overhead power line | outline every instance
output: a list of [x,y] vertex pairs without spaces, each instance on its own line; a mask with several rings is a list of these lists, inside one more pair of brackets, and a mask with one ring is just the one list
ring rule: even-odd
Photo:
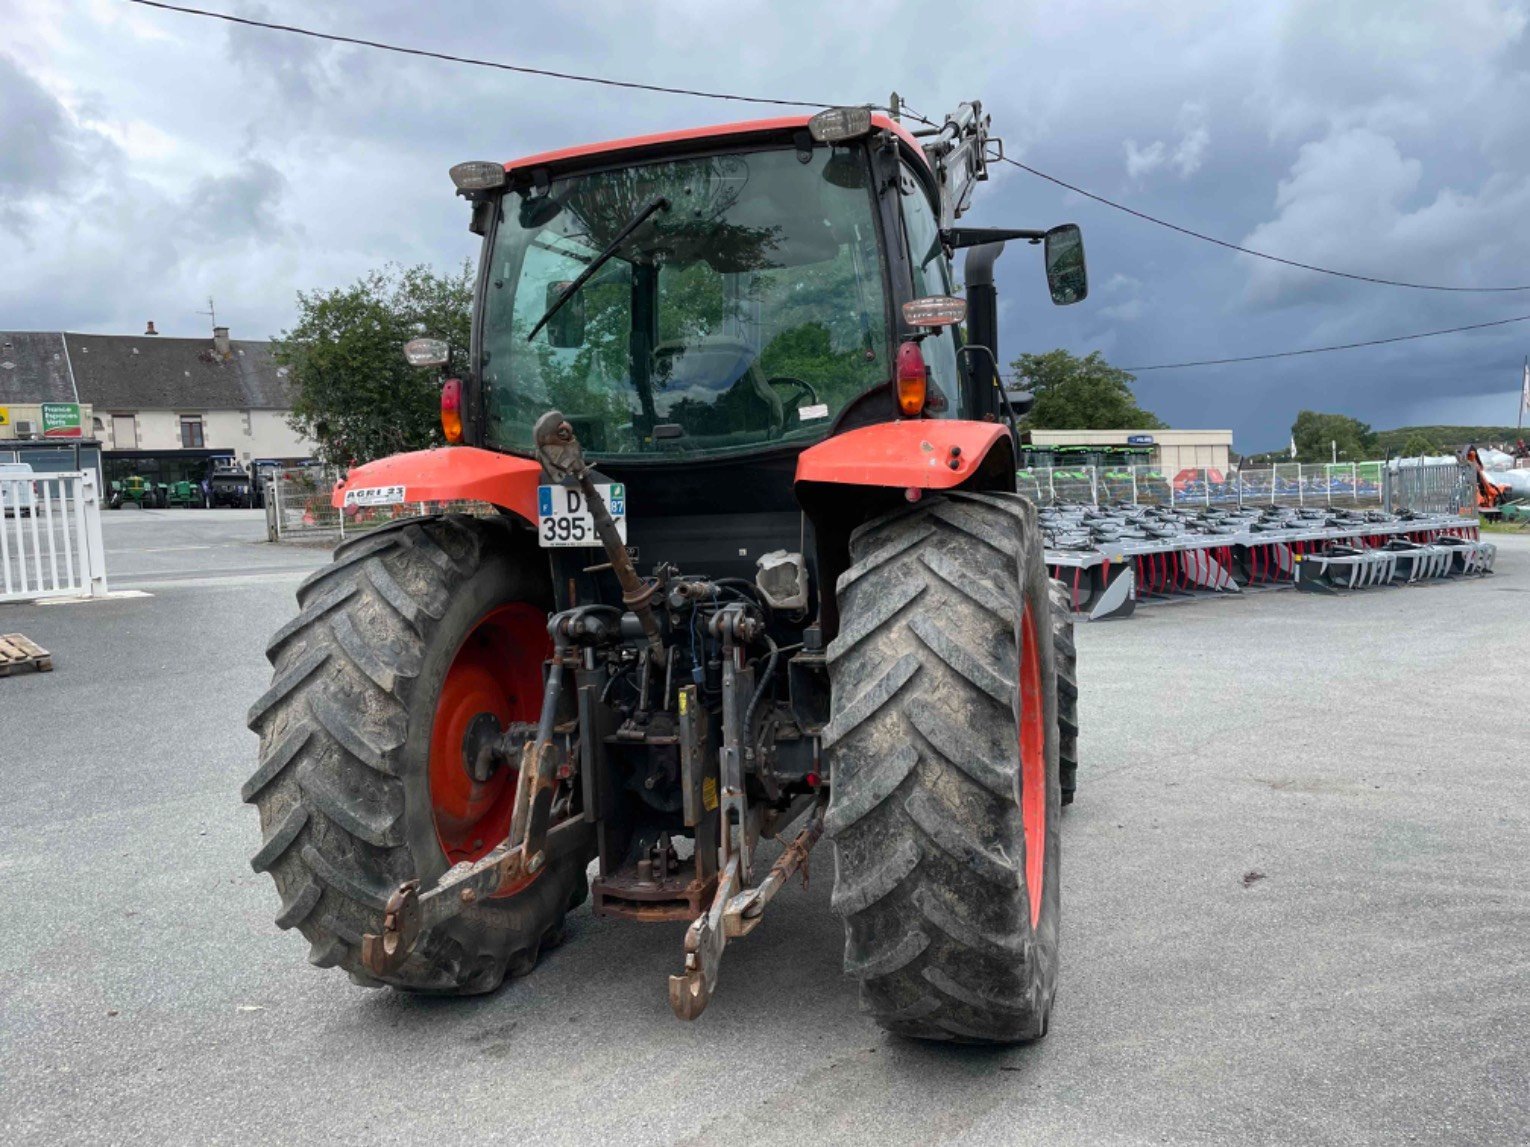
[[[834,106],[834,101],[812,101],[753,96],[670,86],[540,68],[428,50],[255,19],[156,0],[128,0],[142,6],[245,26],[400,54],[535,76],[623,89],[763,105],[817,108]],[[1349,280],[1415,290],[1460,293],[1510,293],[1530,291],[1530,285],[1473,287],[1418,283],[1352,273],[1290,259],[1242,246],[1134,209],[1007,156],[1003,161],[1032,175],[1128,215],[1213,245],[1282,265]],[[911,117],[928,124],[932,122],[910,109]]]
[[1435,337],[1530,321],[1530,314],[1510,318],[1437,330],[1343,344],[1253,355],[1140,366],[1131,366],[1120,368],[1130,373],[1210,366],[1285,358],[1356,349]]
[[[429,59],[541,77],[623,89],[751,104],[811,108],[835,107],[835,102],[761,97],[699,89],[684,88],[554,70],[445,53],[255,19],[158,0],[128,0],[133,4],[244,26]],[[1246,247],[1143,212],[1096,193],[1005,155],[1004,162],[1048,182],[1133,217],[1222,248],[1286,266],[1348,280],[1414,290],[1457,293],[1513,293],[1530,291],[1530,285],[1474,287],[1419,283],[1351,273],[1291,259]],[[1135,368],[1143,370],[1206,365],[1302,355],[1420,338],[1523,321],[1519,318],[1385,340],[1230,359]],[[934,126],[933,122],[904,105],[904,110],[915,120]]]
[[616,88],[744,103],[821,109],[835,105],[833,101],[811,101],[750,96],[738,94],[676,87],[547,69],[451,54],[265,21],[155,0],[128,0],[142,6],[222,21],[233,24],[302,36],[315,39],[448,62],[535,76]]
[[1417,283],[1346,272],[1285,258],[1230,242],[1143,212],[1095,193],[1009,157],[1005,156],[1003,161],[1030,174],[1118,211],[1167,229],[1230,250],[1279,264],[1344,279],[1381,285],[1424,291],[1463,293],[1509,293],[1530,291],[1530,284],[1516,286],[1470,287]]

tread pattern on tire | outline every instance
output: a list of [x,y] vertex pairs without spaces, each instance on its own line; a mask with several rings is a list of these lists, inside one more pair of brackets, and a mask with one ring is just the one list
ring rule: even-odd
[[[863,1003],[886,1030],[919,1038],[1004,1043],[1044,1035],[1055,982],[1056,888],[1044,899],[1040,929],[1033,930],[1026,884],[1016,742],[1017,634],[1028,576],[1038,629],[1048,605],[1031,504],[1011,494],[950,494],[869,522],[851,536],[851,565],[837,582],[843,627],[827,650],[832,686],[832,714],[823,742],[832,777],[825,832],[835,842],[836,870],[832,904],[846,926],[845,971],[860,982]],[[1047,847],[1055,850],[1057,800],[1055,764],[1049,762]],[[1044,680],[1053,658],[1042,651]],[[1048,752],[1055,754],[1056,729],[1048,737]],[[1055,853],[1047,877],[1056,885]]]
[[[417,863],[407,843],[403,749],[421,668],[453,593],[486,559],[509,546],[510,526],[501,522],[450,514],[395,523],[337,548],[332,563],[307,578],[298,589],[299,615],[274,634],[266,652],[275,672],[272,685],[249,711],[248,726],[260,736],[260,763],[240,794],[259,809],[263,841],[252,860],[253,869],[271,873],[281,899],[277,927],[298,930],[310,943],[310,963],[345,969],[354,981],[373,988],[382,984],[360,961],[361,937],[379,931],[386,899],[398,884],[417,875]],[[542,946],[561,938],[564,913],[583,886],[580,873],[538,882],[510,903],[487,902],[422,938],[417,950],[386,983],[418,992],[471,993],[492,989],[506,976],[528,972]]]
[[1063,582],[1053,579],[1048,582],[1051,607],[1051,625],[1057,686],[1059,779],[1062,805],[1072,804],[1075,795],[1078,763],[1077,737],[1079,732],[1077,662],[1070,589]]

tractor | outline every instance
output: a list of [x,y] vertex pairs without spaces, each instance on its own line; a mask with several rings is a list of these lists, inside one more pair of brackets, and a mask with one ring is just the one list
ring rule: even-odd
[[137,475],[130,475],[113,484],[108,504],[110,509],[120,509],[127,504],[135,505],[141,509],[162,508],[166,505],[165,493],[152,482]]
[[176,508],[199,509],[206,508],[205,496],[200,483],[182,479],[166,484],[163,488],[163,497],[168,508]]
[[251,475],[233,456],[219,456],[207,459],[201,485],[205,492],[205,501],[209,508],[252,508],[255,504],[253,491],[254,487]]
[[[1048,582],[1034,506],[1016,492],[1017,402],[999,379],[993,263],[1011,240],[1042,246],[1052,301],[1072,304],[1088,293],[1080,230],[971,229],[957,223],[1002,147],[976,101],[921,131],[863,106],[680,131],[451,169],[482,245],[469,349],[422,337],[403,348],[413,365],[442,371],[442,446],[353,467],[332,496],[341,511],[437,502],[481,509],[400,519],[346,543],[298,589],[299,612],[268,643],[275,680],[249,712],[260,760],[241,795],[258,807],[263,839],[251,864],[274,879],[281,903],[275,923],[305,936],[314,965],[344,969],[357,984],[433,994],[481,994],[532,970],[577,905],[632,922],[688,922],[667,995],[676,1016],[695,1020],[716,992],[725,945],[750,934],[823,836],[834,845],[833,907],[846,929],[844,968],[876,1023],[906,1037],[1007,1044],[1045,1035],[1058,973],[1060,810],[1074,783],[1077,690],[1068,599]],[[965,250],[965,299],[951,296],[956,251]]]

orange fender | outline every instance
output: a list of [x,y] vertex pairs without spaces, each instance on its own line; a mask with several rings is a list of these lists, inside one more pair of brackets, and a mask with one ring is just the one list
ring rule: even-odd
[[350,469],[346,479],[336,485],[331,500],[336,509],[359,506],[466,500],[487,502],[511,511],[534,523],[537,518],[537,488],[541,481],[541,464],[523,457],[466,446],[453,446],[393,455]]
[[979,469],[994,447],[1009,436],[1006,427],[999,423],[936,419],[910,419],[875,424],[836,435],[800,453],[797,464],[795,481],[846,485],[932,489],[948,489],[963,484]]

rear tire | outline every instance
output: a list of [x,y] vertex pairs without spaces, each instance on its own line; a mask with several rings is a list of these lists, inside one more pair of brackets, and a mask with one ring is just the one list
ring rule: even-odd
[[[272,688],[251,708],[248,725],[260,735],[260,763],[241,795],[259,808],[263,839],[251,867],[272,874],[282,901],[277,926],[298,929],[310,943],[310,963],[344,968],[359,984],[447,994],[472,994],[492,990],[506,977],[531,970],[540,950],[561,940],[565,911],[584,899],[586,856],[572,855],[549,865],[529,886],[509,897],[486,900],[425,935],[396,973],[379,979],[361,963],[362,936],[381,933],[384,905],[398,884],[417,877],[428,890],[451,865],[438,831],[431,781],[431,740],[444,684],[468,637],[490,613],[521,602],[544,618],[552,599],[547,563],[535,546],[507,522],[454,515],[410,520],[380,529],[337,548],[333,562],[299,587],[300,615],[275,633],[266,651],[276,671]],[[529,711],[540,707],[541,647],[506,669],[531,673]]]
[[1045,1035],[1057,978],[1060,863],[1057,700],[1049,596],[1033,506],[1016,495],[956,493],[874,520],[851,535],[851,566],[838,580],[842,628],[830,646],[831,716],[823,741],[832,776],[826,831],[836,846],[834,908],[846,922],[846,973],[861,981],[862,1002],[883,1028],[908,1037],[1004,1044]]
[[1061,805],[1071,805],[1075,797],[1078,762],[1077,738],[1078,734],[1078,700],[1077,659],[1070,591],[1063,582],[1053,579],[1048,583],[1052,609],[1051,623],[1057,684],[1058,746]]

